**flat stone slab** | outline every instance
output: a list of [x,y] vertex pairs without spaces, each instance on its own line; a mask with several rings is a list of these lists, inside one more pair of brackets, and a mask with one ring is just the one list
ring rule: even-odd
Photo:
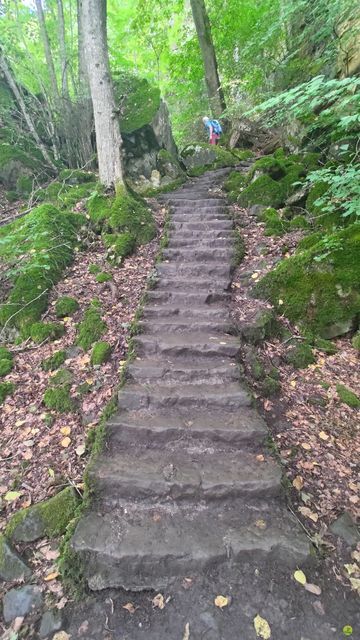
[[39,587],[32,585],[26,585],[22,587],[12,589],[5,594],[3,598],[3,614],[5,622],[8,623],[18,617],[22,617],[41,608],[42,604],[42,593]]
[[14,581],[30,577],[32,573],[31,569],[12,546],[5,538],[6,537],[0,535],[0,579],[7,581]]

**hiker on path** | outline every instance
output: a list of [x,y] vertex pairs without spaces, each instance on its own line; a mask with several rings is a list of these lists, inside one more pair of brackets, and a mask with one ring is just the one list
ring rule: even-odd
[[217,120],[212,120],[208,117],[206,115],[203,119],[204,126],[208,130],[209,138],[209,143],[212,145],[217,145],[220,138],[222,132],[222,128],[220,124]]

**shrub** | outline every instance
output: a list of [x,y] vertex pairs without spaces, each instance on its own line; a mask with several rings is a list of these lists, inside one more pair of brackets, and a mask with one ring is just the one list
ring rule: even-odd
[[111,353],[111,349],[112,351],[111,345],[107,342],[103,341],[101,342],[97,342],[93,347],[91,355],[91,364],[96,365],[100,365],[109,360]]
[[66,359],[66,353],[64,350],[60,350],[58,351],[57,351],[51,356],[43,360],[41,364],[42,369],[46,371],[50,371],[58,369],[65,361]]
[[43,322],[36,322],[31,325],[29,331],[31,339],[36,343],[40,343],[47,339],[53,340],[57,340],[64,334],[65,330],[64,326],[60,323],[50,322],[47,323]]
[[79,307],[77,300],[69,296],[63,296],[56,301],[55,308],[56,317],[60,318],[72,315]]
[[93,344],[100,339],[107,329],[105,322],[103,322],[99,308],[92,303],[91,306],[85,311],[83,319],[78,328],[78,335],[76,340],[76,344],[83,348],[87,352]]

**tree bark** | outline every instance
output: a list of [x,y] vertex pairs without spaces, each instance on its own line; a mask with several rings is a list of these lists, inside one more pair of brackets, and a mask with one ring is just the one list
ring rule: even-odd
[[68,64],[66,48],[65,31],[65,27],[63,5],[62,0],[57,0],[57,9],[58,31],[59,47],[60,51],[61,67],[61,83],[62,95],[65,99],[69,101],[68,69]]
[[226,107],[223,92],[220,83],[216,55],[211,32],[211,27],[204,0],[190,0],[192,12],[202,55],[205,72],[205,78],[210,105],[213,115],[219,117]]
[[41,140],[36,130],[32,119],[19,88],[17,85],[10,68],[0,49],[0,68],[3,73],[7,83],[13,93],[25,120],[29,130],[37,146],[41,152],[48,166],[55,172],[57,172],[57,170],[51,159],[49,154],[45,146]]
[[106,25],[106,0],[79,0],[81,19],[84,29],[84,41],[86,56],[87,68],[94,114],[97,149],[100,181],[107,187],[114,186],[119,191],[124,185],[124,178],[122,156],[121,152],[122,142],[118,118],[115,113],[115,102],[108,55]]
[[49,39],[46,27],[44,14],[41,0],[35,0],[40,31],[41,37],[43,43],[45,54],[46,61],[49,73],[50,82],[52,90],[53,95],[53,99],[57,102],[59,101],[59,94],[55,70]]
[[81,130],[80,139],[82,164],[86,164],[90,169],[93,165],[91,159],[94,155],[94,151],[92,146],[91,137],[93,126],[93,111],[88,74],[87,72],[86,55],[84,36],[83,16],[80,4],[80,0],[77,0],[77,17],[78,39],[78,107],[81,111],[80,128]]

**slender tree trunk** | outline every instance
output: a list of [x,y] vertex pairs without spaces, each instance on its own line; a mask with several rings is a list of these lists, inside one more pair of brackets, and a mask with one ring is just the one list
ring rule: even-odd
[[81,112],[81,130],[80,139],[82,164],[86,163],[89,168],[93,167],[93,162],[89,162],[94,155],[94,151],[92,146],[91,137],[94,120],[89,81],[87,72],[86,55],[84,36],[83,14],[81,10],[80,0],[77,0],[77,16],[78,38],[78,105]]
[[121,150],[122,142],[118,119],[115,113],[115,102],[108,55],[106,25],[106,0],[79,0],[81,17],[84,30],[84,40],[88,75],[94,114],[100,181],[107,187],[113,186],[119,191],[124,185],[124,177]]
[[193,17],[197,33],[205,70],[205,77],[210,105],[214,116],[219,117],[224,110],[226,106],[222,89],[220,83],[216,55],[212,37],[210,24],[204,0],[190,0]]
[[65,31],[65,27],[63,5],[62,0],[57,0],[57,9],[58,31],[61,65],[61,83],[62,95],[65,99],[69,101],[68,69],[68,64],[66,48]]
[[41,0],[35,0],[40,31],[41,37],[43,43],[45,54],[46,61],[49,73],[50,80],[54,101],[58,102],[60,97],[59,94],[55,70],[49,39],[46,27],[44,14]]
[[0,68],[5,77],[7,84],[11,89],[27,124],[29,130],[37,146],[41,152],[46,162],[55,173],[57,170],[51,159],[47,150],[40,138],[36,130],[32,119],[19,88],[16,83],[9,66],[0,49]]

